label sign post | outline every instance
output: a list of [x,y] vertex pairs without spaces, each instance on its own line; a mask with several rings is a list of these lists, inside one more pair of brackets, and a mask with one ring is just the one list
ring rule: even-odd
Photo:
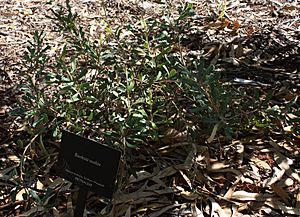
[[102,145],[96,142],[77,135],[67,131],[62,131],[61,149],[59,155],[56,169],[59,176],[81,187],[80,188],[75,213],[75,217],[82,217],[84,211],[87,192],[92,191],[104,197],[111,199],[113,194],[120,160],[121,152],[105,145]]

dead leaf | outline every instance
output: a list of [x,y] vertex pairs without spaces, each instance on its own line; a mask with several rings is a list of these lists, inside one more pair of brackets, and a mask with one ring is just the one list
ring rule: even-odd
[[235,57],[238,58],[242,57],[244,53],[242,44],[240,43],[242,42],[238,42],[238,44],[236,48],[235,49]]
[[52,189],[55,189],[57,186],[62,185],[65,183],[64,179],[63,179],[59,177],[57,178],[53,181],[52,182],[48,187]]
[[208,197],[208,201],[209,199],[211,203],[211,216],[217,216],[221,217],[226,216],[226,214],[219,204],[211,197]]
[[187,176],[186,174],[185,174],[181,171],[179,171],[183,178],[186,182],[192,191],[192,184],[190,180]]
[[243,191],[237,191],[232,194],[232,199],[244,201],[264,201],[273,197],[273,195],[271,194],[267,194],[255,193]]
[[52,207],[53,215],[53,217],[61,217],[61,215],[59,213],[58,209],[56,207]]
[[207,170],[210,172],[220,172],[221,169],[227,168],[231,165],[226,164],[226,162],[216,162],[214,163],[213,163],[207,167]]
[[138,213],[140,212],[144,212],[150,209],[153,210],[159,210],[161,208],[167,206],[160,201],[158,202],[154,202],[147,204],[144,205],[139,208],[138,208],[136,212]]
[[119,216],[123,216],[126,212],[128,208],[126,207],[129,207],[124,205],[124,204],[119,205],[113,204],[112,209],[109,215],[111,217]]
[[236,145],[237,161],[238,165],[242,165],[243,164],[244,152],[244,145],[241,143],[240,143]]
[[296,179],[300,184],[300,177],[297,173],[293,172],[291,168],[290,167],[293,163],[294,162],[290,159],[286,157],[282,154],[280,153],[280,149],[279,145],[272,140],[270,140],[269,143],[270,144],[275,148],[274,157],[275,161],[279,167],[280,168],[285,171],[286,174],[290,177]]
[[287,126],[282,129],[286,132],[290,132],[289,133],[293,132],[293,126]]
[[232,30],[236,31],[240,26],[240,22],[239,24],[238,20],[235,20],[232,22],[233,26]]
[[66,184],[64,186],[60,188],[60,191],[64,192],[65,191],[69,190],[71,188],[72,184],[73,183],[66,180],[65,181],[64,183]]
[[29,210],[17,216],[18,217],[26,217],[31,216],[38,212],[44,211],[44,207],[40,206],[35,206],[33,207]]
[[228,190],[224,196],[225,198],[230,199],[231,199],[234,192],[239,182],[240,182],[241,178],[238,178]]
[[293,215],[296,215],[300,216],[300,210],[299,208],[295,208],[293,207],[287,206],[279,201],[274,201],[270,200],[272,201],[266,201],[266,203],[265,204],[275,209],[283,211],[285,213]]
[[288,118],[292,120],[295,119],[300,118],[292,113],[288,113],[286,114]]
[[204,217],[204,215],[202,211],[197,207],[197,203],[195,202],[191,204],[192,214],[193,216],[198,217]]
[[11,172],[13,170],[18,167],[18,165],[14,165],[12,166],[11,166],[0,171],[0,179],[5,181],[9,181],[8,180],[12,182],[17,184],[18,183],[14,180],[13,179],[11,176],[12,175],[5,175]]
[[161,186],[165,188],[167,188],[167,185],[157,176],[154,177],[150,180],[152,180]]
[[269,215],[267,216],[280,216],[283,214],[280,214],[274,210],[275,209],[268,207],[270,206],[265,205],[263,206],[258,210],[261,212],[263,211],[265,213]]
[[30,9],[24,9],[23,12],[24,16],[28,16],[33,14],[32,10]]
[[229,56],[232,58],[235,58],[235,48],[234,50],[235,46],[234,44],[231,44],[230,48],[231,46],[231,48],[229,52]]
[[200,195],[198,193],[194,192],[186,191],[183,187],[179,186],[175,186],[175,189],[179,191],[180,196],[181,196],[186,199],[189,200],[193,200],[197,199]]
[[300,192],[299,192],[296,197],[296,208],[299,209],[300,209]]
[[231,206],[229,207],[223,207],[223,209],[226,217],[227,216],[232,216],[236,217],[237,216],[233,215],[233,211]]
[[232,58],[232,62],[234,66],[239,66],[240,64],[238,60],[236,59],[238,58]]
[[281,9],[290,11],[293,10],[298,10],[300,13],[300,7],[298,7],[294,5],[286,5]]
[[281,179],[277,184],[282,187],[288,187],[294,185],[294,180],[291,178],[287,178],[285,179]]
[[73,205],[72,201],[72,197],[70,194],[67,201],[67,210],[68,216],[74,216]]
[[[209,150],[207,146],[202,146],[196,145],[197,151],[196,157],[195,157],[194,161],[202,167],[206,168],[209,164],[210,166],[210,159]],[[202,162],[203,161],[205,162]]]
[[271,187],[274,192],[288,205],[290,205],[290,201],[289,203],[290,198],[287,192],[281,187],[274,183],[275,184],[271,184]]
[[156,217],[163,216],[161,215],[165,213],[169,210],[175,208],[182,205],[178,204],[171,204],[173,205],[169,205],[164,207],[160,210],[152,213],[148,216],[151,217]]
[[281,167],[281,169],[286,171],[290,169],[290,164],[292,164],[291,160],[287,158],[283,155],[277,152],[277,154],[275,151],[274,156],[275,161],[279,167],[280,169]]
[[280,168],[285,171],[286,174],[290,177],[296,179],[300,184],[300,178],[298,174],[292,171],[291,167],[290,169],[290,164],[294,163],[289,159],[285,157],[285,156],[278,152],[274,152],[274,155],[275,161]]
[[260,181],[261,178],[259,172],[259,168],[252,162],[249,163],[249,164],[252,170],[250,174],[249,172],[249,176],[252,178]]
[[256,30],[254,26],[250,25],[249,25],[246,31],[247,33],[247,37],[251,37]]
[[160,179],[168,177],[176,173],[177,171],[174,167],[170,166],[171,167],[168,167],[162,170],[157,174],[156,178],[159,178]]
[[15,155],[10,155],[9,154],[8,159],[16,163],[20,163],[20,158]]
[[184,166],[187,170],[191,169],[194,163],[195,158],[197,154],[197,148],[196,144],[193,143],[192,145],[192,149],[191,150],[186,158],[185,163],[184,161]]
[[130,175],[129,182],[129,183],[133,183],[141,181],[145,179],[150,179],[148,178],[153,177],[153,174],[150,173],[146,171],[143,170],[141,171],[136,172],[137,179],[136,177],[132,175],[131,177]]
[[43,184],[39,179],[36,184],[36,188],[40,190],[44,189],[44,185]]
[[157,194],[154,192],[146,192],[142,190],[140,190],[127,194],[119,193],[114,196],[114,204],[122,204],[130,202],[131,203],[137,203],[137,200],[140,199],[145,199],[152,196],[154,196]]
[[187,133],[186,131],[182,132],[181,132],[173,128],[170,128],[166,130],[163,134],[164,135],[162,139],[162,142],[166,144],[172,144],[174,143],[186,141],[187,137]]
[[263,181],[262,186],[264,187],[268,187],[280,180],[281,180],[285,172],[285,170],[281,170],[276,167],[274,167],[273,176]]
[[205,51],[207,49],[209,50],[202,56],[206,57],[209,57],[214,54],[217,48],[217,45],[213,45],[210,47],[204,47]]
[[228,215],[226,216],[236,217],[240,217],[245,216],[239,212],[238,211],[238,206],[235,204],[233,204],[231,205],[232,215]]
[[267,170],[271,171],[272,169],[269,164],[264,161],[261,160],[254,156],[253,155],[250,159],[257,167],[264,170]]
[[131,205],[130,205],[127,210],[125,214],[125,217],[131,217]]
[[25,188],[22,188],[16,195],[16,201],[23,201],[24,199],[23,194],[27,194],[27,190],[26,192]]
[[196,177],[195,177],[197,181],[201,182],[205,182],[206,180],[206,179],[202,172],[201,172],[197,169],[195,169],[195,171]]
[[5,114],[7,111],[7,106],[4,106],[0,107],[0,116],[2,115],[6,115]]
[[208,143],[211,143],[214,139],[217,132],[218,128],[220,124],[220,122],[219,122],[216,124],[215,125],[212,131],[210,136],[207,140]]
[[[170,187],[165,188],[167,189],[153,190],[157,195],[161,195],[166,194],[175,193],[177,192],[174,192],[174,189]],[[159,189],[161,186],[158,186]],[[151,188],[150,186],[149,191]]]

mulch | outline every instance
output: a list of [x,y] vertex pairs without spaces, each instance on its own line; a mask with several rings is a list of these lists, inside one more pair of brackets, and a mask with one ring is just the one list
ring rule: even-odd
[[[203,142],[208,138],[199,138],[199,143],[187,143],[185,133],[170,129],[166,132],[165,143],[159,147],[147,146],[143,151],[133,151],[133,161],[135,165],[136,175],[121,183],[112,202],[100,198],[90,192],[87,202],[87,216],[98,216],[107,209],[111,216],[279,216],[300,216],[300,136],[286,123],[278,123],[283,131],[267,132],[257,129],[227,145],[221,140],[211,143]],[[269,89],[275,91],[271,104],[284,107],[293,98],[299,104],[300,86],[300,5],[298,0],[290,1],[279,0],[235,1],[225,1],[226,7],[222,16],[222,5],[212,1],[193,1],[196,16],[192,18],[193,26],[186,30],[186,36],[182,41],[182,49],[189,55],[201,55],[222,74],[224,81],[229,82],[237,87],[256,87],[266,95]],[[46,15],[59,4],[64,4],[63,0],[55,0],[48,4],[41,0],[0,0],[0,186],[0,216],[72,216],[76,195],[76,188],[50,172],[52,164],[43,165],[36,159],[28,159],[26,166],[37,169],[33,175],[32,186],[19,185],[20,178],[15,176],[19,170],[25,145],[20,142],[29,135],[25,133],[26,127],[21,117],[11,115],[17,108],[20,95],[18,88],[23,79],[20,75],[22,58],[28,42],[36,30],[44,30],[46,42],[52,47],[53,56],[63,41],[62,35],[54,31],[54,24]],[[71,0],[71,4],[80,17],[80,22],[86,31],[93,37],[102,31],[100,23],[104,20],[113,27],[131,22],[133,15],[143,14],[145,18],[158,15],[164,6],[158,1],[121,1]],[[30,198],[22,198],[27,188],[41,193],[52,188],[49,199],[40,204]],[[41,165],[49,169],[49,176],[39,177]],[[127,177],[126,164],[122,163],[120,176]],[[173,1],[174,12],[180,7],[180,1]],[[300,118],[292,114],[286,113],[290,120]],[[13,193],[16,200],[12,202]]]

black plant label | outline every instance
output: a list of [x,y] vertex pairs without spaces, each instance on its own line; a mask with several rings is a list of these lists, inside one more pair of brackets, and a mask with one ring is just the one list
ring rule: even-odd
[[67,131],[63,131],[62,136],[60,154],[59,152],[58,161],[56,166],[57,174],[61,177],[90,191],[92,191],[104,197],[111,199],[113,194],[118,170],[121,153],[120,151],[107,146],[74,134]]

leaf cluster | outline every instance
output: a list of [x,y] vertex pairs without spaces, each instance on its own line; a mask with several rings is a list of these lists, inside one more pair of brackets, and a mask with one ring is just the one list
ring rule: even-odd
[[186,36],[186,30],[192,25],[192,18],[195,14],[191,3],[185,3],[176,16],[166,13],[159,17],[142,18],[136,15],[131,22],[113,29],[104,18],[100,22],[105,25],[98,38],[91,37],[78,22],[78,16],[67,1],[66,6],[62,6],[57,10],[53,10],[51,18],[54,22],[58,31],[63,35],[65,42],[52,61],[49,53],[50,47],[45,44],[43,32],[36,32],[27,49],[23,63],[26,69],[26,81],[22,87],[23,95],[22,109],[25,113],[30,127],[33,132],[50,132],[54,137],[59,138],[61,128],[67,129],[82,135],[92,135],[94,139],[123,148],[130,147],[135,148],[147,143],[159,141],[164,135],[164,129],[173,128],[181,132],[186,131],[189,140],[197,140],[200,134],[208,136],[217,124],[220,133],[231,139],[236,136],[241,129],[255,125],[260,126],[259,122],[262,113],[245,114],[245,109],[255,103],[252,98],[247,101],[247,94],[221,81],[221,74],[215,71],[213,66],[206,66],[204,58],[189,54],[181,42]]

